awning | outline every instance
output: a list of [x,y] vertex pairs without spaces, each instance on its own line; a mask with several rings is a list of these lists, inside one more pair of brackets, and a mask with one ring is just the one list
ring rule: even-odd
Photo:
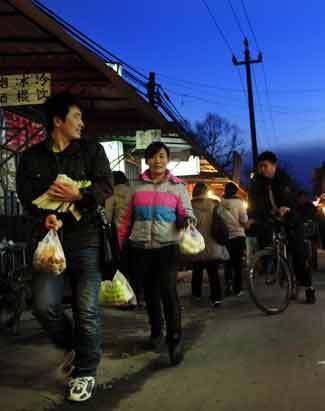
[[[68,26],[63,25],[44,10],[29,0],[1,0],[0,5],[0,75],[45,72],[51,74],[52,82],[52,93],[68,90],[79,96],[86,110],[86,135],[93,137],[108,137],[112,135],[134,135],[138,129],[158,128],[166,131],[170,127],[165,117],[146,100],[131,82],[140,84],[143,90],[147,79],[126,65],[123,70],[130,81],[127,81],[106,64],[113,62],[113,58],[109,61],[105,54],[100,55],[100,49],[93,47],[87,43],[87,38],[75,29],[70,31]],[[11,108],[36,121],[40,121],[40,106],[27,106],[23,108]]]

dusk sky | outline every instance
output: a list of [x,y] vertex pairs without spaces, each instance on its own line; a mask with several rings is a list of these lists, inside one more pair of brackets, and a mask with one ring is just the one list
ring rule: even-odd
[[[234,67],[231,60],[231,52],[220,36],[202,0],[148,0],[115,2],[100,0],[85,1],[43,0],[44,4],[93,39],[124,60],[145,73],[152,71],[158,72],[158,81],[165,87],[183,116],[193,122],[203,119],[207,112],[215,112],[235,123],[242,129],[245,142],[250,143],[247,101],[242,89],[238,69],[245,83],[245,69]],[[323,159],[325,116],[324,110],[325,90],[325,33],[324,26],[325,4],[322,0],[299,1],[287,0],[262,1],[258,0],[246,0],[245,4],[260,48],[264,57],[264,67],[269,89],[269,100],[267,96],[262,65],[253,66],[259,93],[255,93],[255,101],[259,148],[280,151],[294,151],[295,159],[302,155],[299,166],[300,172],[306,177],[312,166],[317,166]],[[228,0],[206,0],[238,59],[243,59],[243,37],[237,25]],[[232,4],[238,16],[242,29],[250,41],[252,57],[256,57],[258,51],[244,14],[241,0],[232,0]],[[313,158],[312,162],[308,160],[309,153]]]

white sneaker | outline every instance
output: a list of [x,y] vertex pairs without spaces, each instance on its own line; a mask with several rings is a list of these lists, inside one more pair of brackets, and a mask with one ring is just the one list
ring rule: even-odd
[[91,398],[92,395],[95,387],[95,378],[91,376],[87,377],[86,376],[84,377],[79,377],[71,379],[69,383],[69,391],[68,400],[76,402],[81,402],[86,401]]

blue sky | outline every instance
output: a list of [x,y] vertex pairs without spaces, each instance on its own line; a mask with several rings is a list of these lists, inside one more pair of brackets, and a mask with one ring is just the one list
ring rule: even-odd
[[[249,124],[246,98],[243,93],[237,68],[232,65],[230,52],[218,33],[204,5],[202,0],[146,0],[117,2],[100,0],[85,1],[43,0],[44,4],[121,58],[144,72],[157,71],[159,80],[167,90],[184,117],[192,121],[202,120],[207,112],[215,112],[234,122],[242,129],[245,141],[249,144]],[[260,147],[281,151],[305,153],[315,146],[319,155],[315,161],[321,162],[321,153],[324,142],[325,114],[324,110],[325,92],[325,33],[324,26],[325,4],[322,0],[299,1],[287,0],[246,0],[245,2],[259,45],[264,56],[264,65],[269,87],[270,105],[266,94],[262,66],[256,64],[254,71],[260,96],[255,95],[258,140]],[[206,0],[238,58],[243,58],[243,39],[232,14],[228,0]],[[240,0],[231,0],[251,44],[252,57],[256,56],[257,50],[245,19]],[[240,73],[245,81],[245,74],[243,66]],[[274,128],[271,119],[271,106],[273,114]]]

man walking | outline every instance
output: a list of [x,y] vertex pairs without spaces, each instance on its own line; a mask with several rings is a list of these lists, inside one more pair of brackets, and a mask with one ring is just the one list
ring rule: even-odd
[[[17,173],[17,192],[24,209],[34,220],[36,237],[39,241],[51,229],[58,231],[63,245],[67,263],[67,269],[64,274],[57,276],[49,273],[41,272],[33,273],[33,304],[34,314],[54,344],[66,352],[64,367],[72,375],[69,382],[68,400],[81,402],[88,400],[92,395],[95,385],[96,372],[101,356],[101,336],[100,311],[98,301],[101,279],[99,260],[101,248],[101,233],[96,210],[99,205],[104,205],[106,199],[112,194],[111,173],[109,163],[101,144],[88,142],[80,138],[84,126],[81,107],[73,95],[66,93],[61,93],[49,98],[46,104],[47,126],[48,138],[43,142],[34,146],[23,153]],[[51,200],[71,204],[64,214],[38,208],[32,202],[45,192]],[[63,308],[64,287],[65,279],[70,281],[72,294],[73,323],[65,314]],[[77,182],[75,186],[64,184],[58,180],[58,175],[65,175]]]

